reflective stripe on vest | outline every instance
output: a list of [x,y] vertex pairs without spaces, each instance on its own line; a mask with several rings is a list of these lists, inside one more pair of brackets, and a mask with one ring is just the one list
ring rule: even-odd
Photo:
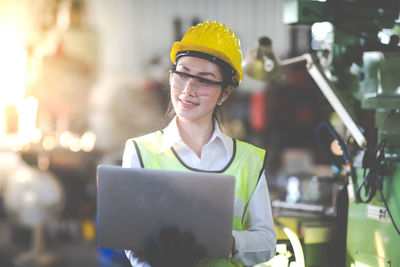
[[[246,226],[242,223],[247,206],[264,169],[266,154],[265,150],[256,147],[250,144],[233,139],[234,140],[232,157],[228,164],[221,170],[217,171],[211,171],[192,168],[186,165],[179,157],[175,150],[172,148],[162,153],[158,152],[161,146],[162,134],[161,130],[136,138],[132,139],[136,148],[139,160],[142,168],[171,170],[182,171],[188,171],[207,172],[220,173],[233,175],[236,181],[235,188],[234,213],[232,229],[238,231],[246,230]],[[198,266],[240,266],[239,264],[233,263],[228,259],[214,259],[208,258],[201,261]]]

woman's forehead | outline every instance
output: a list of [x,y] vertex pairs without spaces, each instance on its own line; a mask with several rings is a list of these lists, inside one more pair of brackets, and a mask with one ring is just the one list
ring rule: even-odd
[[203,76],[207,76],[207,75],[216,77],[217,78],[222,78],[221,72],[219,66],[216,64],[208,60],[196,57],[189,56],[180,57],[176,65],[177,70],[184,71],[194,74]]

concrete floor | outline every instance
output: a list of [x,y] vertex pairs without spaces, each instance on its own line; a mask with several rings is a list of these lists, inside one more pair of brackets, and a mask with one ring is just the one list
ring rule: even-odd
[[97,247],[95,242],[87,242],[81,236],[59,235],[46,238],[44,253],[40,253],[41,257],[36,256],[34,261],[30,256],[28,260],[20,260],[25,258],[28,253],[33,254],[31,246],[32,240],[32,236],[29,230],[20,228],[12,227],[4,221],[0,220],[0,267],[129,267],[130,265],[123,251],[106,250]]
[[74,242],[66,244],[57,244],[45,250],[46,254],[48,253],[52,256],[52,260],[47,262],[46,261],[40,262],[35,261],[17,262],[21,258],[20,256],[27,252],[19,249],[2,249],[0,256],[0,266],[3,267],[128,267],[130,265],[123,252],[124,251],[115,251],[98,249],[92,244],[81,242],[80,243]]

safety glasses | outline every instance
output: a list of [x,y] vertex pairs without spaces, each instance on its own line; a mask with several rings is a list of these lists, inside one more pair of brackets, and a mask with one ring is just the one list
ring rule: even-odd
[[215,81],[191,74],[174,70],[168,71],[172,74],[171,78],[172,84],[172,89],[178,91],[182,91],[185,87],[188,81],[191,79],[191,89],[195,91],[198,96],[214,96],[217,92],[218,87],[226,84],[222,81]]

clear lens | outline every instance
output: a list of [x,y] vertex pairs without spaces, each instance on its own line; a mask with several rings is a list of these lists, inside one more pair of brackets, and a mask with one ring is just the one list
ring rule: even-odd
[[193,75],[182,72],[170,71],[172,74],[172,86],[174,90],[181,91],[184,89],[188,82],[190,82],[191,89],[195,91],[198,96],[212,96],[216,94],[218,88],[223,82],[214,81]]

